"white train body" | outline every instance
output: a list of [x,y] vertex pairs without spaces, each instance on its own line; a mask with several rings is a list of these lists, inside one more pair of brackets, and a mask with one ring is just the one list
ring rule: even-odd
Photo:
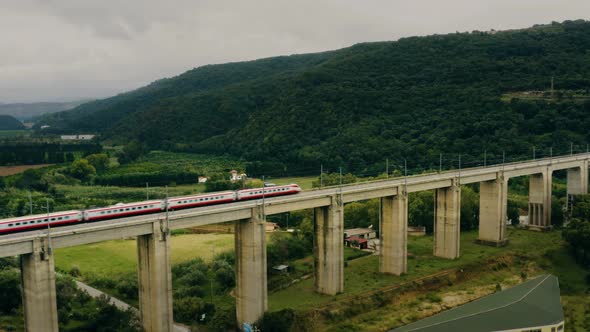
[[283,195],[296,194],[302,190],[296,183],[283,186],[275,186],[234,191],[221,192],[169,198],[168,200],[156,200],[112,205],[112,206],[82,210],[66,211],[4,219],[0,220],[0,235],[5,234],[37,229],[48,228],[48,223],[52,227],[74,224],[84,222],[93,222],[140,215],[159,213],[167,209],[170,211],[239,201],[266,198]]

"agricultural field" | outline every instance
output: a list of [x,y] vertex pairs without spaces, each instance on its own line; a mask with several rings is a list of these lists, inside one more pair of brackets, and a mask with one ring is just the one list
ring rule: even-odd
[[228,157],[224,157],[198,154],[169,152],[161,151],[151,151],[134,162],[114,168],[106,173],[108,175],[115,175],[164,171],[167,170],[191,170],[197,173],[209,175],[215,173],[221,173],[228,172],[233,169],[244,170],[244,163],[236,161]]
[[30,130],[0,130],[0,139],[5,138],[24,137],[28,137],[32,134]]
[[55,164],[40,164],[36,165],[30,165],[8,166],[0,166],[0,176],[8,176],[21,173],[29,169],[34,169],[46,167],[54,165]]

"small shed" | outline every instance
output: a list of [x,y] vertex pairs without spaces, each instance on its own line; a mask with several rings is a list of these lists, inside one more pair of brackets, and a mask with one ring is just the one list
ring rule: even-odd
[[407,229],[407,234],[410,236],[424,236],[426,233],[426,228],[423,226],[408,226]]
[[285,274],[289,272],[289,267],[288,265],[280,264],[282,265],[277,265],[272,267],[273,271],[278,274]]
[[345,239],[345,242],[346,246],[353,248],[360,249],[368,249],[368,240],[363,238],[357,237],[349,237]]

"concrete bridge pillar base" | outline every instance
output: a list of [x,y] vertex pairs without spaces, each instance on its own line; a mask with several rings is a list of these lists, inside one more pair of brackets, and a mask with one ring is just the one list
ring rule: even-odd
[[153,223],[153,233],[137,237],[138,256],[139,304],[140,317],[143,328],[147,332],[173,331],[173,322],[172,284],[169,236],[166,227],[166,222],[163,220]]
[[23,291],[22,295],[23,299],[23,307],[25,319],[25,331],[35,332],[39,331],[48,332],[58,331],[58,321],[54,265],[54,260],[53,255],[48,252],[47,238],[36,238],[33,242],[33,253],[20,255],[21,273]]
[[407,272],[407,234],[408,212],[408,204],[407,195],[404,188],[400,188],[397,196],[383,197],[381,200],[381,249],[380,272],[389,274],[400,275]]
[[508,181],[504,179],[503,175],[499,175],[496,180],[490,181],[480,182],[480,201],[479,224],[479,235],[476,242],[481,244],[495,246],[502,246],[507,244],[506,233],[506,229]]
[[456,178],[451,187],[437,189],[435,193],[435,213],[434,236],[434,256],[450,259],[458,258],[460,254],[460,209],[461,189]]
[[552,171],[548,169],[541,173],[530,175],[529,196],[529,229],[540,230],[547,230],[551,229],[551,209],[552,187]]
[[329,295],[335,295],[344,291],[344,268],[343,245],[344,241],[343,218],[343,205],[340,196],[333,196],[331,205],[326,207],[315,208],[314,214],[315,232],[315,246],[314,244],[315,267],[314,271],[315,277],[315,288],[316,292]]
[[240,220],[236,222],[235,242],[236,262],[236,308],[237,322],[240,330],[244,323],[252,324],[261,318],[268,307],[267,292],[267,266],[266,243],[266,226],[260,208],[253,208],[251,219]]

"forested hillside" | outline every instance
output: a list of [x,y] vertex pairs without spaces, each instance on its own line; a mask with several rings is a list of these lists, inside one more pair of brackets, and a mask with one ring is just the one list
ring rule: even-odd
[[[395,162],[407,157],[410,164],[426,166],[437,163],[440,151],[447,156],[462,154],[465,165],[483,156],[483,151],[487,150],[489,160],[499,160],[504,150],[509,157],[531,155],[532,145],[536,146],[537,155],[548,155],[551,146],[555,154],[567,151],[572,141],[578,149],[584,149],[590,140],[590,93],[590,21],[567,21],[522,30],[499,32],[476,32],[406,38],[393,42],[367,43],[332,52],[265,59],[257,61],[200,67],[174,78],[158,81],[144,88],[115,97],[90,103],[45,120],[58,130],[67,131],[82,130],[102,133],[103,138],[120,143],[137,140],[151,148],[218,154],[228,154],[251,161],[269,161],[267,165],[294,173],[319,166],[320,162],[329,167],[343,166],[350,171],[365,172],[388,157]],[[553,77],[556,90],[549,91]]]
[[0,115],[0,130],[20,130],[25,128],[23,124],[19,121],[13,117],[8,115]]

